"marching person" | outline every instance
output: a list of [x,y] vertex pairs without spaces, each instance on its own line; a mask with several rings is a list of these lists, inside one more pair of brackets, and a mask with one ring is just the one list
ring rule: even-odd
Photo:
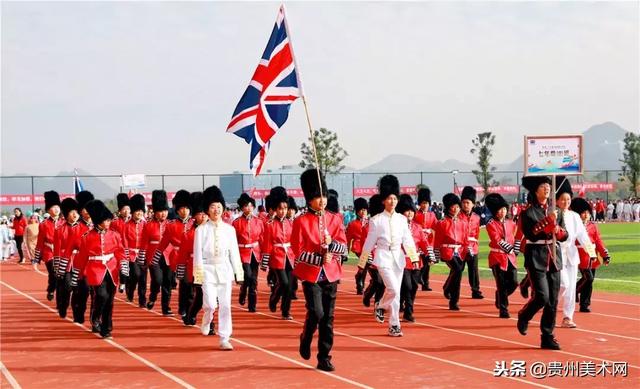
[[333,345],[334,331],[333,333],[334,313],[338,284],[342,274],[341,255],[346,253],[346,237],[340,218],[336,215],[325,211],[327,199],[327,187],[323,177],[316,169],[309,169],[301,174],[300,181],[306,202],[308,211],[296,218],[292,226],[291,243],[293,253],[296,259],[294,274],[302,283],[307,310],[303,329],[300,338],[299,352],[302,358],[308,361],[311,357],[311,344],[315,331],[319,330],[317,361],[317,368],[324,371],[334,371],[330,353]]
[[[576,242],[580,258],[579,269],[581,273],[581,277],[576,286],[577,299],[580,304],[580,312],[586,313],[591,312],[590,307],[593,281],[595,277],[596,271],[601,264],[600,260],[586,250],[586,249],[580,242]],[[610,263],[611,259],[607,249],[602,241],[598,227],[596,223],[590,221],[591,206],[584,198],[574,198],[571,203],[571,209],[579,215],[584,225],[591,242],[595,245],[595,249],[602,259],[606,267]]]
[[470,186],[464,186],[460,197],[461,201],[461,211],[459,215],[460,220],[467,223],[468,235],[465,261],[468,271],[468,278],[472,293],[472,299],[482,299],[484,298],[480,289],[480,281],[478,265],[478,244],[480,225],[480,218],[473,210],[476,203],[476,190]]
[[[526,245],[524,251],[525,265],[533,291],[532,296],[518,314],[517,328],[522,335],[526,335],[529,322],[538,311],[543,309],[540,325],[541,331],[541,349],[559,350],[560,346],[554,336],[554,332],[559,291],[560,287],[560,272],[563,260],[561,250],[558,243],[566,240],[568,236],[562,218],[549,210],[549,198],[551,190],[551,178],[544,176],[527,176],[522,178],[522,184],[531,194],[528,199],[533,203],[521,214],[521,223],[522,231],[526,239]],[[553,246],[555,236],[557,246]]]
[[[296,203],[295,199],[291,196],[288,196],[288,206],[287,217],[292,223],[298,215],[299,208]],[[291,276],[291,300],[297,300],[298,280],[292,273]]]
[[436,227],[436,234],[434,242],[434,253],[437,259],[445,262],[450,270],[449,275],[443,287],[444,294],[445,298],[449,299],[449,309],[455,311],[461,310],[458,305],[460,294],[460,290],[462,275],[465,265],[464,260],[468,244],[469,231],[468,228],[468,223],[459,218],[461,206],[461,201],[459,197],[452,193],[448,193],[443,198],[443,202],[445,217],[439,221]]
[[563,319],[561,325],[564,328],[574,328],[577,326],[573,320],[573,316],[575,311],[576,279],[580,262],[580,256],[578,250],[578,245],[582,246],[595,260],[596,254],[580,216],[575,212],[570,209],[573,194],[569,180],[563,176],[557,176],[555,181],[560,183],[556,192],[556,202],[568,236],[566,240],[560,244],[563,261],[563,266],[561,272],[561,292],[563,299]]
[[155,256],[156,249],[160,243],[167,227],[168,208],[167,196],[165,190],[153,190],[152,196],[153,219],[147,222],[144,227],[141,242],[141,247],[136,260],[139,265],[148,267],[151,279],[151,288],[146,307],[151,310],[156,302],[158,293],[161,293],[161,297],[162,311],[163,315],[173,315],[169,307],[171,292],[171,271],[164,255],[159,256],[159,258]]
[[376,246],[376,253],[373,259],[386,287],[382,300],[375,306],[374,313],[376,321],[383,324],[385,316],[385,312],[390,310],[388,336],[399,337],[403,335],[401,330],[399,314],[400,302],[400,291],[405,265],[405,254],[410,257],[414,269],[418,269],[419,260],[406,217],[395,212],[400,190],[397,178],[392,175],[386,175],[379,180],[379,194],[384,206],[384,212],[372,217],[369,223],[369,229],[358,265],[359,269],[364,269],[370,253]]
[[260,243],[261,243],[265,224],[261,219],[253,214],[255,204],[255,200],[245,193],[242,193],[237,201],[238,207],[242,210],[242,215],[233,221],[233,226],[235,230],[244,274],[244,281],[240,287],[239,300],[239,304],[244,306],[248,300],[248,312],[256,312],[257,306],[257,291],[259,262],[261,259],[261,252]]
[[[368,223],[368,203],[366,199],[362,198],[358,198],[354,200],[354,209],[356,214],[356,218],[348,224],[346,231],[346,237],[349,249],[352,252],[359,258],[362,250],[362,234],[363,226]],[[365,271],[356,273],[355,277],[357,294],[362,295],[364,290],[364,286],[366,275],[367,266],[365,265]]]
[[268,269],[274,272],[276,282],[269,299],[269,308],[271,312],[276,312],[278,301],[282,300],[281,307],[282,318],[285,320],[294,320],[290,314],[291,298],[291,276],[294,266],[294,257],[291,248],[291,244],[292,222],[286,218],[288,207],[288,197],[278,192],[271,195],[271,201],[276,211],[273,219],[267,222],[265,226],[261,249],[262,255],[261,267],[264,271]]
[[488,262],[493,274],[496,284],[495,301],[495,305],[499,310],[499,318],[511,318],[508,310],[509,304],[508,297],[515,291],[518,286],[517,275],[517,258],[520,248],[520,239],[516,236],[517,232],[517,226],[515,222],[506,218],[508,205],[505,199],[499,194],[495,193],[491,193],[486,196],[484,202],[489,209],[493,217],[486,225],[486,230],[490,240],[489,245],[490,250],[488,258]]
[[14,237],[17,251],[19,255],[19,263],[21,264],[25,263],[25,259],[22,246],[24,241],[24,237],[27,226],[27,221],[25,216],[20,208],[14,208],[14,217],[12,223],[12,227],[14,230]]
[[126,287],[126,295],[127,301],[132,302],[134,298],[134,294],[137,287],[138,295],[138,305],[141,309],[146,307],[147,269],[146,265],[136,262],[136,258],[142,248],[142,235],[146,221],[145,216],[145,199],[143,195],[139,194],[134,194],[129,201],[129,207],[131,214],[129,220],[124,223],[122,236],[125,247],[125,252],[129,261],[130,272]]
[[82,237],[79,253],[73,263],[72,276],[72,286],[82,274],[91,289],[94,296],[94,302],[91,316],[92,332],[98,333],[104,338],[111,338],[113,306],[116,288],[120,284],[121,288],[125,284],[129,269],[128,265],[129,261],[126,257],[122,240],[118,233],[109,229],[113,215],[100,200],[93,200],[86,204],[86,208],[89,213],[95,227]]
[[422,261],[422,266],[420,270],[421,290],[424,291],[433,291],[429,284],[430,267],[437,262],[436,261],[433,247],[435,236],[435,230],[438,220],[434,212],[429,210],[431,202],[431,192],[429,188],[421,188],[418,192],[418,202],[419,210],[415,213],[414,222],[418,223],[422,229],[422,232],[427,243],[427,251],[421,255]]
[[56,282],[56,304],[59,315],[62,319],[66,317],[70,301],[71,289],[71,264],[78,251],[68,252],[66,251],[72,240],[80,239],[83,232],[78,221],[80,217],[79,212],[79,203],[73,198],[65,198],[61,203],[62,214],[66,223],[55,231],[54,244],[54,259],[57,263],[55,267],[57,279]]
[[[414,265],[409,256],[405,254],[405,263],[402,280],[401,289],[400,306],[403,311],[403,320],[409,322],[416,322],[413,315],[414,309],[414,303],[419,284],[421,283],[420,276],[421,270]],[[410,195],[406,194],[401,194],[396,207],[396,212],[405,216],[407,219],[409,230],[416,246],[419,255],[424,255],[428,248],[428,243],[420,225],[414,221],[416,210],[414,202]]]
[[[373,263],[373,259],[375,256],[375,245],[374,248],[369,255],[365,267],[369,275],[369,283],[363,292],[363,304],[365,307],[369,307],[371,298],[374,297],[374,304],[378,304],[381,300],[385,290],[385,286],[381,276],[377,268]],[[370,216],[368,220],[377,215],[383,212],[384,208],[379,194],[373,194],[369,200],[369,210]],[[362,228],[361,241],[363,245],[365,243],[369,230],[369,223],[367,222]],[[364,273],[364,270],[358,268],[358,273]],[[362,275],[362,279],[364,279],[364,275]]]
[[128,194],[124,193],[119,193],[116,198],[118,210],[118,216],[111,223],[110,228],[114,230],[123,236],[124,230],[124,225],[130,220],[131,216],[130,200]]
[[232,284],[234,276],[237,283],[242,283],[244,274],[242,267],[235,230],[231,225],[222,221],[222,214],[225,208],[225,200],[219,188],[212,185],[203,192],[203,207],[208,213],[209,221],[199,226],[195,233],[193,266],[194,283],[202,286],[204,311],[201,328],[202,335],[208,335],[215,310],[218,306],[218,319],[220,343],[220,350],[232,350],[234,346],[229,342],[232,331],[231,302]]
[[[193,220],[190,216],[189,200],[190,196],[189,192],[185,190],[178,190],[172,199],[172,203],[178,219],[168,221],[166,225],[165,231],[155,251],[152,263],[156,263],[160,264],[163,258],[169,270],[168,276],[172,284],[175,270],[176,272],[176,263],[182,241],[187,232],[193,227]],[[178,312],[182,317],[186,312],[187,307],[185,300],[180,298],[180,296],[188,296],[187,283],[181,280],[179,290],[179,305]],[[165,302],[163,295],[162,307],[163,315],[172,315],[173,313],[170,307],[171,287],[168,294],[168,301]],[[171,245],[170,251],[168,251],[169,245]],[[163,272],[163,278],[165,277]]]
[[60,206],[61,204],[59,194],[54,191],[48,191],[44,193],[45,203],[45,208],[50,217],[41,223],[39,227],[38,239],[35,256],[32,262],[37,270],[37,264],[44,262],[46,266],[48,274],[47,295],[47,300],[52,301],[54,297],[54,293],[56,289],[56,276],[53,259],[54,255],[54,240],[56,230],[64,225],[65,220],[59,217],[61,211]]

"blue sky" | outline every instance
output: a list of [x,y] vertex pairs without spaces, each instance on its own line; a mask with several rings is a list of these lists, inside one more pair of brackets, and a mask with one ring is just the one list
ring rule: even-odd
[[[468,150],[475,133],[491,129],[497,136],[496,162],[509,162],[520,154],[523,134],[579,133],[594,124],[612,120],[628,130],[639,130],[639,2],[534,2],[446,2],[377,3],[286,2],[294,46],[314,126],[334,129],[350,155],[347,164],[360,169],[390,154],[404,153],[430,160],[456,159],[473,162]],[[153,2],[2,2],[2,174],[52,174],[77,167],[95,174],[146,173],[219,173],[248,169],[248,146],[240,139],[224,132],[232,112],[256,66],[274,22],[279,3]],[[299,146],[308,135],[302,102],[293,104],[289,120],[273,140],[266,169],[299,162]]]

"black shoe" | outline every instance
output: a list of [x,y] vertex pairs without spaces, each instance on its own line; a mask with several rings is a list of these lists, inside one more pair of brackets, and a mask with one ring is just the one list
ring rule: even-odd
[[579,310],[579,312],[588,313],[592,312],[590,311],[592,310],[588,307],[585,307],[581,306]]
[[85,320],[82,318],[83,319],[79,318],[74,318],[73,322],[76,323],[80,324],[84,324]]
[[335,368],[332,364],[329,358],[321,360],[318,361],[317,369],[324,371],[330,372],[335,370]]
[[559,344],[556,339],[552,336],[542,336],[541,341],[541,349],[557,350],[561,349]]
[[149,310],[153,309],[155,302],[156,301],[150,301],[146,303],[146,308]]
[[59,317],[63,319],[66,318],[67,314],[67,312],[59,312]]
[[526,299],[530,298],[529,297],[529,292],[528,287],[524,286],[520,285],[522,286],[519,286],[521,296]]
[[46,297],[48,301],[52,301],[54,298],[54,293],[52,292],[48,292],[47,295],[47,297]]
[[214,327],[210,328],[208,335],[209,336],[213,336],[217,333],[215,333],[215,329],[213,328]]
[[527,334],[528,326],[529,323],[523,319],[522,318],[520,314],[518,314],[517,328],[519,332],[521,335],[525,335]]
[[370,296],[369,298],[365,298],[368,296],[364,295],[363,298],[363,305],[366,307],[370,307]]
[[92,323],[92,333],[101,333],[101,327],[99,323]]
[[460,311],[459,305],[450,303],[449,306],[449,310],[456,311]]
[[499,316],[501,318],[510,318],[510,316],[509,312],[505,310],[501,310]]
[[472,292],[472,299],[484,299],[484,297],[481,292]]
[[273,313],[275,313],[277,310],[277,301],[275,299],[271,299],[270,297],[269,304],[269,310]]
[[415,321],[415,317],[411,314],[404,314],[403,317],[404,321],[414,323]]
[[256,307],[250,307],[249,309],[248,307],[248,312],[253,313],[257,312],[256,311]]
[[575,299],[575,303],[579,303],[580,302],[579,299],[579,294],[580,293],[576,292]]
[[300,338],[299,353],[302,358],[306,360],[309,360],[311,356],[311,342],[307,342],[303,339],[303,335],[301,333]]
[[358,294],[356,295],[363,295],[363,289],[359,288],[358,288],[356,293]]
[[173,311],[169,308],[167,309],[162,311],[162,315],[165,316],[172,316],[174,315]]
[[424,291],[432,291],[432,289],[427,285],[422,285],[421,290]]
[[239,296],[239,304],[242,306],[244,306],[246,302],[246,295],[247,293],[241,289]]
[[133,298],[127,297],[126,300],[128,303],[132,303],[133,302]]
[[295,294],[294,294],[291,296],[291,300],[298,300],[298,296]]
[[111,332],[105,332],[107,333],[102,333],[100,334],[103,339],[112,339],[112,337]]

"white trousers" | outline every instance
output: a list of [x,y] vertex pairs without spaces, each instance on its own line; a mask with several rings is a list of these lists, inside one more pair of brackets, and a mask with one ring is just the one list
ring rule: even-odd
[[379,307],[389,313],[389,326],[400,326],[399,312],[400,304],[400,295],[403,273],[404,269],[392,264],[391,268],[377,268],[383,280],[385,287],[384,295],[379,303]]
[[575,311],[575,306],[576,288],[578,268],[578,264],[574,265],[569,264],[567,260],[567,263],[563,263],[563,267],[561,271],[561,281],[563,304],[562,308],[563,310],[563,316],[572,319]]
[[209,326],[213,319],[214,312],[218,307],[218,327],[217,332],[220,338],[220,342],[228,341],[231,335],[232,331],[231,302],[232,283],[229,282],[220,284],[206,283],[202,284],[203,296],[203,309],[204,313],[201,328],[204,335],[208,334]]

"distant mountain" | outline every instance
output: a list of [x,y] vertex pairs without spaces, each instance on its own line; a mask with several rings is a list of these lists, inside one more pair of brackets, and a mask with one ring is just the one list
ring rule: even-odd
[[393,154],[384,158],[380,161],[364,168],[359,171],[364,172],[450,172],[454,170],[469,171],[474,168],[474,165],[469,164],[452,159],[445,161],[427,161],[420,158],[401,154]]

